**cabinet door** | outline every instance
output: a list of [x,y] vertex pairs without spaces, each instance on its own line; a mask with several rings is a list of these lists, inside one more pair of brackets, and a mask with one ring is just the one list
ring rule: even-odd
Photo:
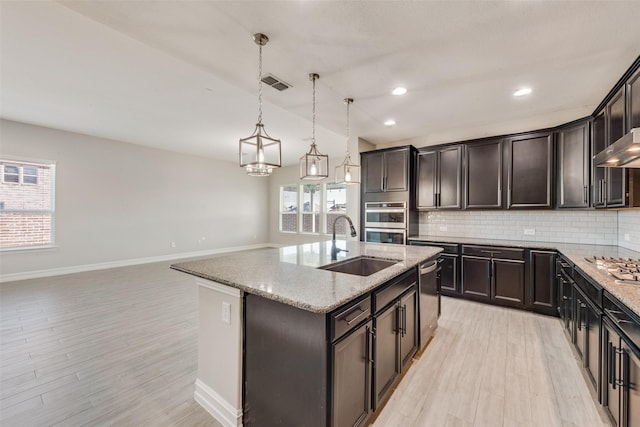
[[461,197],[462,161],[462,145],[459,145],[441,149],[438,151],[439,162],[438,174],[439,180],[437,201],[439,208],[454,209],[458,209],[462,208]]
[[508,179],[507,208],[552,208],[552,199],[553,147],[551,134],[536,134],[514,137],[509,140],[507,165],[509,170]]
[[573,308],[575,327],[574,345],[582,361],[583,367],[586,359],[587,335],[587,331],[585,327],[585,316],[587,305],[585,298],[582,293],[577,290],[574,284],[574,303]]
[[489,258],[462,255],[462,292],[465,295],[488,300],[490,297],[490,276],[491,262]]
[[414,291],[403,297],[400,302],[400,341],[400,351],[401,371],[411,359],[418,349],[418,329],[417,318],[418,293]]
[[633,350],[622,340],[621,346],[623,353],[623,397],[623,413],[626,420],[625,426],[633,427],[640,426],[640,360]]
[[[605,111],[601,111],[593,120],[592,133],[592,137],[593,155],[596,155],[605,149],[607,145],[606,132],[606,122]],[[605,185],[607,168],[593,166],[592,173],[593,199],[593,203],[594,207],[605,207]]]
[[557,207],[562,208],[584,208],[589,207],[589,172],[591,165],[589,150],[590,143],[589,138],[589,123],[585,122],[576,126],[558,131],[557,136],[558,170]]
[[525,265],[524,261],[505,260],[499,259],[492,259],[492,288],[492,299],[499,302],[501,304],[519,307],[524,305],[525,290],[524,289]]
[[554,275],[555,259],[555,252],[531,250],[529,258],[529,283],[528,300],[527,305],[534,310],[549,314],[553,314],[556,306],[555,274]]
[[374,388],[374,410],[379,404],[389,391],[399,373],[398,346],[397,342],[400,316],[399,315],[398,304],[394,304],[379,314],[375,316],[375,332],[376,336],[374,348],[375,373]]
[[589,304],[586,308],[584,314],[584,326],[586,330],[586,335],[587,343],[585,349],[585,368],[597,394],[598,393],[600,380],[600,355],[599,351],[601,326],[600,325],[601,313]]
[[621,427],[621,416],[620,386],[621,382],[619,357],[620,345],[620,338],[616,331],[609,325],[607,321],[603,321],[603,347],[602,351],[603,357],[603,378],[605,382],[603,385],[603,405],[609,414],[616,427]]
[[627,109],[628,112],[627,131],[635,128],[640,127],[640,70],[638,70],[628,81],[626,85]]
[[437,155],[436,151],[423,151],[418,154],[418,171],[417,194],[417,209],[435,209],[436,205],[437,184],[436,180],[437,170]]
[[363,153],[361,159],[364,171],[364,193],[377,193],[383,191],[384,169],[384,153],[378,152],[374,152],[372,153]]
[[502,208],[502,140],[496,140],[488,142],[467,144],[466,149],[465,187],[464,191],[465,197],[465,206],[469,209],[479,209]]
[[409,149],[400,149],[398,150],[388,151],[384,152],[385,160],[385,180],[384,191],[408,191],[408,171]]
[[[625,134],[625,124],[624,119],[625,109],[623,92],[622,90],[608,103],[608,130],[607,128],[608,138],[607,145],[611,145]],[[607,172],[606,194],[606,203],[607,207],[619,207],[625,205],[625,198],[626,187],[625,176],[626,170],[622,168],[606,168]]]
[[440,255],[441,259],[440,284],[442,291],[447,294],[459,294],[458,275],[458,255],[441,253]]
[[364,424],[370,412],[371,404],[371,340],[372,322],[369,321],[332,346],[333,367],[332,426],[359,426]]

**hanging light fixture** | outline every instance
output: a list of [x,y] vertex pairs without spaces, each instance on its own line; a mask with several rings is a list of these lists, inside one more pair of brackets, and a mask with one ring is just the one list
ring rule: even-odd
[[309,152],[304,155],[300,158],[300,179],[309,180],[320,180],[328,177],[328,155],[324,155],[319,153],[316,146],[315,133],[316,101],[315,93],[316,81],[319,77],[319,74],[312,73],[308,75],[313,85],[312,124],[312,135],[311,144]]
[[281,141],[270,137],[266,132],[262,123],[262,48],[269,40],[267,36],[261,33],[257,33],[253,35],[254,42],[259,45],[258,99],[259,107],[258,122],[252,135],[239,141],[239,148],[240,166],[245,167],[248,175],[253,176],[268,176],[272,173],[274,168],[281,167]]
[[346,144],[347,146],[345,160],[335,168],[335,182],[342,184],[356,184],[360,182],[360,166],[352,162],[349,151],[350,133],[350,118],[349,114],[350,106],[354,100],[351,98],[345,98],[344,101],[346,105],[347,119],[346,124],[347,139]]

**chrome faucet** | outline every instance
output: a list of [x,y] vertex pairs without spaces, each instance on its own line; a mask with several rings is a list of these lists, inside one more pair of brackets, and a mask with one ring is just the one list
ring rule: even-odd
[[339,219],[343,218],[347,220],[349,224],[351,237],[356,237],[357,235],[356,231],[353,225],[351,218],[345,214],[341,214],[336,217],[333,224],[332,242],[331,253],[331,260],[337,260],[337,254],[340,252],[349,252],[345,249],[341,249],[337,248],[336,243],[336,225]]

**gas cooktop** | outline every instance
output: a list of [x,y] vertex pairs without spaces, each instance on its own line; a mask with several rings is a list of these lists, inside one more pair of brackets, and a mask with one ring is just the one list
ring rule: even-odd
[[605,269],[616,279],[621,283],[640,284],[640,259],[605,257],[593,256],[595,257],[585,257],[585,260],[596,265],[598,268]]

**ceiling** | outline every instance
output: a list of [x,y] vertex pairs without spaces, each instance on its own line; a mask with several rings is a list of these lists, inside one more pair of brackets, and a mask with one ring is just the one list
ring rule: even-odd
[[[623,2],[603,1],[264,1],[84,1],[1,2],[0,114],[3,118],[236,162],[239,138],[249,136],[257,119],[257,49],[251,34],[262,31],[271,39],[264,49],[264,73],[271,73],[293,86],[283,92],[264,87],[264,124],[270,135],[282,139],[284,164],[294,164],[308,147],[311,130],[311,84],[306,76],[312,71],[321,75],[317,83],[317,140],[320,151],[339,156],[344,152],[346,115],[342,98],[355,97],[351,110],[352,134],[379,145],[410,142],[417,146],[553,126],[590,114],[640,53],[640,1]],[[511,93],[524,85],[534,88],[529,97],[514,98]],[[390,90],[399,84],[409,89],[405,96],[391,96]],[[398,124],[388,128],[382,123],[392,117]]]

